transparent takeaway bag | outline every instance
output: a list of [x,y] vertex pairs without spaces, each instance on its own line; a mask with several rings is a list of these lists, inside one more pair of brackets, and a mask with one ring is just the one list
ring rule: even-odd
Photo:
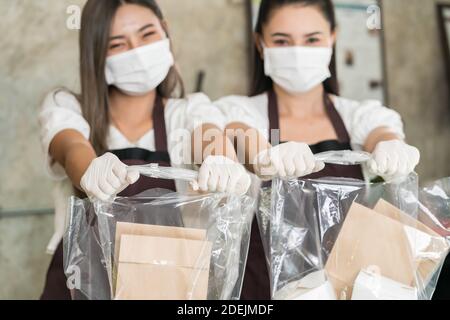
[[[239,299],[247,255],[251,221],[255,206],[255,201],[249,197],[226,196],[222,194],[198,195],[183,195],[160,189],[153,189],[136,196],[128,198],[118,198],[113,202],[99,202],[72,198],[70,208],[70,224],[64,240],[64,256],[65,272],[73,286],[73,299],[104,300],[116,299],[121,300],[224,300]],[[183,171],[172,168],[147,167],[141,169],[141,173],[156,178],[170,178],[175,173],[180,178],[195,177],[195,172]]]
[[449,250],[449,241],[419,219],[420,205],[418,198],[418,177],[413,174],[405,179],[388,182],[367,184],[363,181],[343,178],[326,178],[314,180],[274,180],[271,188],[263,189],[258,217],[270,272],[272,299],[355,299],[430,299],[444,260]]
[[[450,176],[427,184],[419,193],[419,220],[432,229],[436,233],[450,241]],[[439,279],[439,272],[437,272],[429,282],[427,288],[428,292],[426,293],[429,297],[433,295]],[[447,254],[447,258],[444,263],[442,272],[447,274],[445,276],[447,278],[450,271],[450,258]]]

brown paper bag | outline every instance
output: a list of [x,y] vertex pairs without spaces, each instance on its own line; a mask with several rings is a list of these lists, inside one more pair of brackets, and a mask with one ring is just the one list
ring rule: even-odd
[[[206,241],[206,230],[194,229],[175,227],[170,227],[120,222],[116,224],[116,236],[114,260],[115,269],[113,282],[115,286],[116,299],[128,299],[126,296],[130,294],[123,294],[123,284],[119,289],[115,284],[119,284],[118,273],[118,268],[120,264],[119,260],[122,253],[121,249],[122,245],[122,240],[125,235],[132,236],[146,236],[154,238],[179,239],[183,241],[188,240],[196,240],[205,243],[207,253],[205,257],[208,261],[207,266],[209,271],[209,261],[211,253],[211,244]],[[141,269],[147,270],[150,268],[142,268],[139,266],[130,267],[126,262],[121,267],[122,277],[120,281],[127,281],[127,277],[123,278],[123,274],[129,274],[132,270]],[[186,281],[186,275],[193,274],[191,270],[188,272],[182,268],[177,270],[177,274],[182,278],[178,281],[181,287]],[[127,251],[135,252],[143,245],[137,244],[135,249],[131,248],[129,242],[125,247]],[[184,243],[185,249],[189,242],[181,242],[176,245],[176,249],[180,247]],[[125,260],[129,260],[129,253],[125,252],[123,256]],[[163,273],[171,272],[173,276],[174,271],[159,269]],[[163,250],[167,250],[163,245],[155,251]],[[198,284],[207,288],[208,278],[206,278],[206,286]],[[160,295],[156,299],[163,299]],[[152,299],[149,297],[146,299]],[[171,297],[170,299],[176,299]]]
[[171,227],[151,225],[128,223],[118,222],[116,225],[115,248],[115,253],[114,257],[118,258],[119,256],[120,243],[122,235],[138,235],[145,236],[162,237],[175,238],[195,240],[206,240],[206,230],[184,228],[178,227]]
[[120,245],[117,280],[116,299],[125,300],[205,300],[207,296],[209,271],[212,243],[205,241],[171,238],[129,235],[122,235]]
[[425,285],[430,279],[435,272],[441,265],[448,253],[449,247],[446,239],[421,222],[412,217],[381,198],[374,209],[377,212],[400,222],[405,225],[418,230],[429,236],[428,240],[429,244],[423,252],[433,254],[428,256],[423,256],[415,260],[419,277],[418,281],[424,281],[421,285]]
[[350,209],[326,265],[328,275],[336,291],[338,298],[349,299],[352,295],[353,284],[361,270],[370,269],[375,269],[383,276],[406,285],[414,284],[415,273],[412,255],[407,237],[402,223],[378,213],[361,205],[354,203]]

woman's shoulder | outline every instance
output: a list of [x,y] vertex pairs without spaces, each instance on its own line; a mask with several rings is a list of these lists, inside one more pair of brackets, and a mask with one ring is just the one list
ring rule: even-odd
[[211,99],[204,93],[192,93],[183,97],[177,98],[171,98],[167,99],[167,105],[186,105],[198,103],[211,103]]
[[344,117],[359,118],[363,117],[367,118],[376,117],[399,117],[399,114],[394,110],[383,105],[381,101],[373,99],[368,99],[360,101],[346,98],[338,96],[332,96],[332,99],[338,112]]
[[205,93],[192,93],[183,98],[172,99],[168,99],[166,105],[165,114],[166,120],[169,124],[171,130],[179,128],[186,128],[190,130],[194,129],[199,125],[205,123],[210,123],[220,127],[224,127],[224,120],[222,115],[218,109],[213,104],[210,98]]
[[364,144],[368,136],[374,129],[387,126],[396,131],[399,135],[404,136],[403,127],[403,123],[400,114],[394,110],[384,106],[382,102],[378,100],[369,100],[359,101],[336,96],[332,96],[336,108],[344,122],[349,133],[352,139],[353,143],[360,145]]
[[214,103],[224,114],[228,115],[232,115],[235,117],[241,116],[243,113],[247,113],[250,115],[255,117],[262,116],[267,117],[268,95],[265,93],[254,96],[232,95],[223,97],[215,101]]
[[49,92],[46,96],[42,104],[42,111],[51,110],[56,108],[61,109],[66,109],[77,112],[77,113],[81,113],[81,106],[76,95],[67,89],[59,88],[60,89],[55,89]]
[[202,106],[211,106],[212,103],[210,98],[206,94],[202,93],[193,93],[181,98],[170,98],[166,100],[166,113],[175,113],[188,112],[193,109],[198,108]]
[[259,105],[263,102],[268,100],[266,92],[255,96],[235,95],[231,95],[220,98],[213,102],[215,103],[220,104],[232,104],[253,105]]
[[381,101],[374,99],[368,99],[360,101],[359,100],[351,99],[335,95],[331,96],[335,103],[336,107],[356,108],[365,106],[382,107],[383,107],[383,105]]

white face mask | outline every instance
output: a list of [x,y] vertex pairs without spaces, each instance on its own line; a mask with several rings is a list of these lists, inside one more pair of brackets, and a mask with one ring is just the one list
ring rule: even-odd
[[288,92],[293,94],[304,93],[309,91],[330,77],[331,75],[329,68],[333,52],[332,47],[287,47],[267,48],[263,46],[264,52],[265,74],[273,79],[273,81]]
[[143,95],[153,90],[164,81],[167,76],[170,69],[174,64],[174,59],[170,49],[170,42],[169,38],[116,55],[107,58],[106,63],[106,80],[109,85],[113,85],[126,94],[134,96]]

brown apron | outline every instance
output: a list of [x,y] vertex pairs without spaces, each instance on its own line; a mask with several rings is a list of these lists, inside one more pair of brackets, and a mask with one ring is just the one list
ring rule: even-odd
[[[255,218],[253,222],[252,227],[248,257],[244,278],[241,296],[241,300],[270,300],[271,296],[270,291],[270,283],[269,274],[257,219]],[[337,134],[338,140],[328,141],[321,142],[310,147],[314,154],[329,151],[351,150],[350,138],[343,121],[328,94],[324,94],[324,98],[327,114]],[[345,166],[341,165],[327,164],[324,170],[301,179],[315,179],[325,177],[344,177],[364,180],[361,166]],[[270,128],[269,132],[280,129],[278,104],[276,93],[272,90],[268,92],[269,104],[269,116]]]
[[[124,163],[128,165],[140,165],[152,163],[157,163],[162,166],[171,166],[170,156],[168,152],[167,141],[167,136],[164,112],[164,105],[161,97],[157,96],[152,114],[155,136],[156,152],[152,152],[143,149],[135,148],[107,151],[116,155]],[[71,295],[66,285],[67,279],[64,272],[63,261],[63,241],[61,241],[54,255],[48,270],[46,280],[44,291],[40,300],[71,300]],[[130,186],[118,195],[124,197],[130,197],[151,189],[159,188],[176,191],[174,180],[165,180],[142,177],[136,183]]]

